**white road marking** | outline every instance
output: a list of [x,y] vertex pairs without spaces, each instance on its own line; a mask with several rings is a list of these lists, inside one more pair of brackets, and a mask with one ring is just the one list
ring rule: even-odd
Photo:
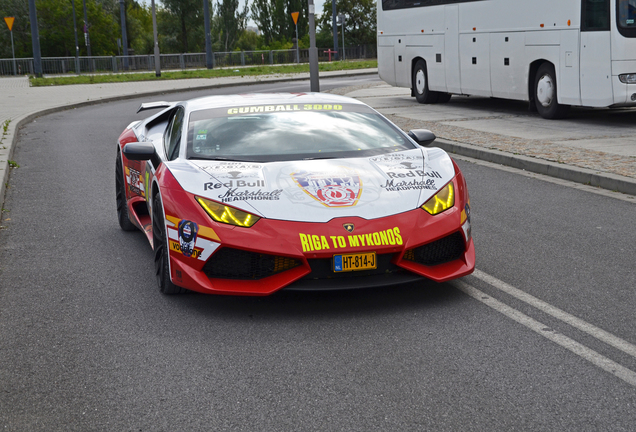
[[495,299],[483,292],[460,280],[456,280],[450,283],[466,294],[523,325],[540,335],[554,342],[620,379],[636,388],[636,372],[632,371],[591,349],[558,332],[552,330],[548,330],[546,325]]
[[500,280],[481,271],[476,269],[473,276],[506,293],[568,324],[629,355],[636,358],[636,346],[616,336],[593,325],[545,302]]
[[553,177],[516,168],[477,159],[457,154],[450,154],[453,159],[458,159],[478,165],[484,166],[499,170],[513,173],[527,177],[532,178],[551,183],[607,197],[613,198],[632,203],[636,203],[636,196],[625,194],[596,187]]

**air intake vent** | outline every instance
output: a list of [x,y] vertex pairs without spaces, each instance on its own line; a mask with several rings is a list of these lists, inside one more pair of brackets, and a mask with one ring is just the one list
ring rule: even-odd
[[230,248],[222,248],[210,257],[203,268],[203,272],[210,278],[232,279],[255,280],[264,278],[290,269],[300,265],[299,261],[293,258],[250,252],[242,250]]
[[407,251],[404,256],[404,259],[428,266],[432,266],[452,261],[461,257],[465,250],[465,242],[461,232],[457,232],[441,239]]

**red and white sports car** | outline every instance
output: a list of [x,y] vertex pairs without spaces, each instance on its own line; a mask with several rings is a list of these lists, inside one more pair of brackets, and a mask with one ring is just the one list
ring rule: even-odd
[[320,93],[298,94],[255,94],[206,97],[183,102],[142,104],[139,110],[163,108],[158,114],[130,124],[118,139],[116,166],[116,189],[118,221],[123,230],[143,230],[153,248],[157,280],[161,293],[174,294],[190,290],[205,293],[249,295],[267,295],[282,289],[338,289],[391,285],[426,278],[442,282],[472,273],[476,256],[471,235],[469,197],[464,177],[452,159],[440,148],[426,148],[436,137],[427,130],[415,130],[406,134],[370,107],[354,99]]

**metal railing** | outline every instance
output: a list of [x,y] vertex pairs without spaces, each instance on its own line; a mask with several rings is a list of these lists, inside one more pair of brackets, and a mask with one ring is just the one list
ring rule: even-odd
[[[55,75],[93,73],[109,73],[155,71],[155,60],[153,55],[133,55],[124,56],[58,57],[42,57],[42,73],[48,75]],[[288,50],[252,51],[217,52],[213,54],[214,67],[225,67],[259,65],[291,64],[296,62],[296,49]],[[160,54],[160,70],[181,70],[206,68],[206,53],[187,53],[185,54]],[[0,59],[0,76],[34,74],[33,58],[18,58],[14,59]],[[349,60],[377,58],[377,49],[375,45],[346,47],[345,58]],[[300,63],[309,63],[308,49],[299,49]],[[318,49],[319,61],[323,62],[329,59],[328,48]]]

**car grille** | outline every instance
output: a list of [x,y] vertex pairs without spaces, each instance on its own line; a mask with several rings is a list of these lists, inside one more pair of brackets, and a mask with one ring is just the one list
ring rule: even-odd
[[413,249],[407,250],[404,255],[404,259],[428,266],[432,266],[452,261],[461,257],[465,250],[465,244],[463,236],[459,231],[448,236],[438,240]]
[[223,248],[218,251],[208,260],[203,268],[203,272],[210,278],[232,279],[255,280],[264,278],[300,265],[300,261],[292,258],[251,252],[232,248]]

